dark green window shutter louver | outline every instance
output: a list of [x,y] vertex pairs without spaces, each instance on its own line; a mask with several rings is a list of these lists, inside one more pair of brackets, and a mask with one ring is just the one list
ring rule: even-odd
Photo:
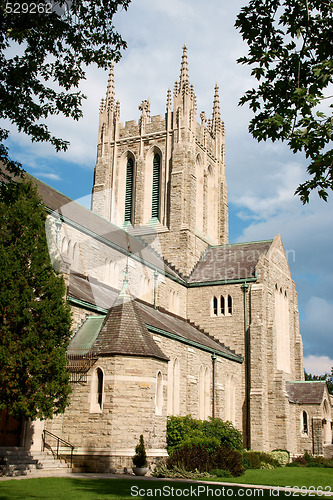
[[152,218],[156,218],[159,219],[160,213],[160,208],[159,210],[160,204],[160,156],[156,153],[153,160],[153,172],[152,195]]
[[132,223],[133,209],[133,194],[134,172],[133,161],[130,157],[127,162],[126,176],[126,180],[125,203],[125,219],[124,217],[125,222],[129,222]]

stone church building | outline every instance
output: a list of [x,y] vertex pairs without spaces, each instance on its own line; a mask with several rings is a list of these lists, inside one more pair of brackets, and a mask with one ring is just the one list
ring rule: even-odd
[[67,298],[73,310],[73,336],[67,353],[72,385],[71,404],[62,416],[26,428],[24,444],[32,449],[40,447],[41,434],[44,428],[75,446],[75,462],[94,470],[118,470],[129,466],[140,434],[144,435],[149,461],[166,456],[166,421],[168,415],[190,415],[199,419],[215,417],[230,421],[243,433],[245,446],[255,450],[287,449],[293,454],[309,453],[332,455],[332,403],[325,382],[305,382],[296,290],[280,235],[271,240],[228,244],[228,212],[225,167],[224,125],[221,118],[218,86],[213,94],[213,113],[208,119],[203,111],[197,121],[196,97],[188,75],[187,51],[184,45],[179,79],[167,93],[166,113],[151,117],[149,100],[145,100],[139,105],[139,121],[120,122],[120,104],[115,97],[113,68],[110,73],[106,96],[100,107],[97,158],[92,195],[91,211],[37,180],[39,192],[49,212],[47,231],[55,262],[60,265],[67,284]]

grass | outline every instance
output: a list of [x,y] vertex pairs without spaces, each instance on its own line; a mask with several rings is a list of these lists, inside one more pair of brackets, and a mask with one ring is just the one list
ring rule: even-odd
[[[228,482],[234,482],[244,484],[263,485],[278,486],[283,487],[290,486],[305,487],[309,488],[313,486],[316,490],[319,486],[324,488],[327,487],[327,491],[333,491],[333,468],[305,467],[296,468],[294,467],[280,467],[275,469],[247,469],[243,475],[236,478],[227,479]],[[223,482],[223,479],[218,479]]]
[[[159,480],[115,479],[108,478],[98,479],[68,477],[64,478],[37,478],[0,481],[0,500],[117,500],[139,498],[202,498],[245,497],[252,496],[262,498],[284,498],[294,496],[290,492],[273,495],[267,490],[262,490],[260,495],[254,493],[239,495],[237,486],[204,485],[193,482],[189,483]],[[244,475],[227,481],[232,481],[241,483],[255,484],[303,486],[332,486],[332,471],[328,469],[317,469],[311,470],[303,469],[248,470]],[[211,490],[219,489],[221,494],[216,494]],[[210,494],[203,488],[210,488]],[[304,497],[304,493],[300,492],[299,497]],[[228,495],[222,489],[228,490]],[[191,487],[195,489],[191,494]],[[138,492],[140,496],[135,496]]]

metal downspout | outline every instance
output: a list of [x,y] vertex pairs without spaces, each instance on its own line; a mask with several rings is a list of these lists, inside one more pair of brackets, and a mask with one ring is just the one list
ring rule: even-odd
[[249,285],[245,282],[241,287],[244,293],[244,333],[245,355],[245,420],[246,448],[249,449],[251,448],[250,423],[250,367],[249,344],[249,334],[247,326],[247,293],[249,289]]
[[216,355],[214,352],[211,357],[212,361],[212,418],[215,418],[215,367]]

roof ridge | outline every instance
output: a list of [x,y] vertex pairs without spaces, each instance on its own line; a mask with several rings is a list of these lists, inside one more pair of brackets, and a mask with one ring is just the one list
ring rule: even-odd
[[268,239],[266,240],[258,240],[243,242],[228,243],[219,245],[209,245],[208,249],[213,248],[220,248],[234,246],[244,245],[248,245],[260,243],[265,243],[272,242],[275,240],[273,239]]

